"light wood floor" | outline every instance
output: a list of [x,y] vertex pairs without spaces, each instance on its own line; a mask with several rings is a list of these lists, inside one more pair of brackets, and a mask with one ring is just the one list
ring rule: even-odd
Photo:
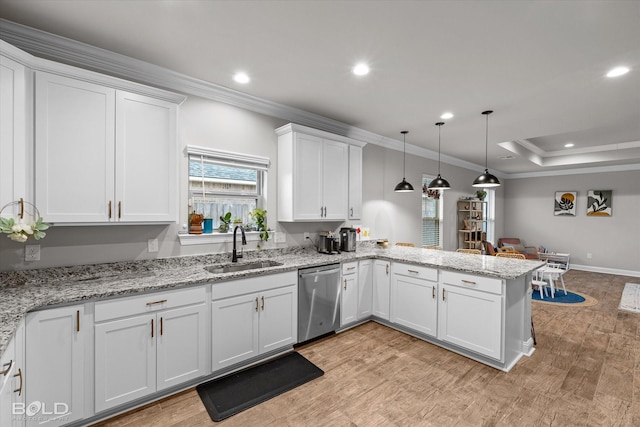
[[301,347],[298,351],[326,372],[324,376],[219,423],[212,423],[194,388],[105,422],[99,426],[191,426],[218,425],[222,427],[239,426],[601,426],[640,426],[640,315],[617,310],[624,282],[640,282],[638,278],[572,271],[564,275],[568,289],[588,294],[600,302],[592,307],[555,306],[533,302],[533,315],[537,337],[536,351],[531,358],[525,357],[507,374],[373,322],[368,323],[330,338]]

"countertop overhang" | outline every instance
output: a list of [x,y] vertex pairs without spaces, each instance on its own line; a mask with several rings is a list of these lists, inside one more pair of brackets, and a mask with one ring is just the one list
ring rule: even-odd
[[138,293],[149,292],[238,279],[265,274],[271,274],[328,264],[371,259],[381,259],[509,280],[519,278],[542,266],[544,262],[504,258],[428,249],[392,246],[384,248],[365,242],[358,245],[357,251],[330,255],[318,253],[313,247],[302,247],[268,250],[246,251],[240,263],[269,259],[283,265],[243,271],[213,274],[203,268],[210,265],[230,263],[230,256],[226,254],[181,257],[151,260],[17,271],[0,273],[0,355],[2,354],[20,322],[28,312],[56,305],[84,302]]

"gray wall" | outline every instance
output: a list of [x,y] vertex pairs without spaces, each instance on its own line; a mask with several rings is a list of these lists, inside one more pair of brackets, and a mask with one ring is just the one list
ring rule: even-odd
[[[505,216],[504,226],[505,236],[519,237],[529,244],[537,246],[542,245],[558,252],[570,252],[572,263],[597,271],[601,269],[617,269],[640,273],[640,171],[626,171],[507,180],[505,187]],[[612,190],[612,217],[590,217],[586,216],[587,190]],[[553,216],[554,198],[556,191],[577,191],[577,208],[575,217]],[[587,258],[588,253],[592,253],[592,259]]]
[[[398,242],[411,242],[418,246],[422,245],[421,238],[421,192],[420,187],[423,174],[437,175],[437,161],[407,154],[406,165],[406,179],[417,189],[412,193],[395,193],[393,190],[396,184],[402,180],[403,153],[378,146],[366,145],[363,154],[363,215],[360,224],[370,227],[374,238],[387,238],[392,245]],[[457,201],[460,197],[471,196],[476,192],[471,183],[482,172],[472,171],[451,165],[441,164],[441,175],[450,182],[452,189],[445,191],[443,196],[444,204],[443,245],[445,250],[455,250],[457,246]],[[502,236],[503,201],[503,186],[496,189],[496,236]]]

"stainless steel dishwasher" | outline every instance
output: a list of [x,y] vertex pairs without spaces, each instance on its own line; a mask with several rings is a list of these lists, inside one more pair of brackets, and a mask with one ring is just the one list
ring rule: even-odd
[[298,342],[300,343],[337,330],[340,325],[340,264],[327,265],[299,270],[298,293]]

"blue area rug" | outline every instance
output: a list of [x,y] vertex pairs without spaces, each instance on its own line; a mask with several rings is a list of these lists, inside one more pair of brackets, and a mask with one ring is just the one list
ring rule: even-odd
[[564,291],[560,290],[555,292],[555,298],[553,298],[549,295],[545,295],[544,299],[541,299],[538,291],[536,290],[532,295],[532,299],[537,301],[554,303],[569,304],[573,304],[582,303],[586,301],[585,297],[579,294],[567,290],[567,295],[564,294]]

